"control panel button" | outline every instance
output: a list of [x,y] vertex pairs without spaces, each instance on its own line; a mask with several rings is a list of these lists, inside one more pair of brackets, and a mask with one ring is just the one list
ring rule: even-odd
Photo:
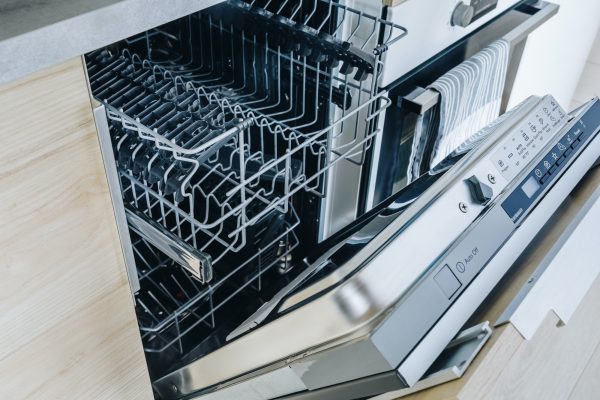
[[564,152],[567,148],[567,146],[566,146],[560,142],[557,144],[557,148],[560,153],[564,153]]
[[547,160],[546,159],[543,163],[543,167],[547,170],[549,170],[551,168],[552,164]]
[[543,184],[549,179],[550,175],[551,174],[547,173],[539,180],[540,184]]
[[564,155],[562,156],[556,161],[556,165],[559,166],[565,161],[566,157]]
[[553,174],[556,171],[557,167],[558,166],[554,165],[550,168],[549,173],[549,174]]
[[483,205],[487,203],[492,199],[493,195],[493,189],[489,186],[482,182],[474,175],[469,178],[466,181],[469,187],[473,200]]
[[440,271],[433,277],[439,287],[449,299],[456,293],[461,286],[461,284],[449,267],[448,265],[444,265]]

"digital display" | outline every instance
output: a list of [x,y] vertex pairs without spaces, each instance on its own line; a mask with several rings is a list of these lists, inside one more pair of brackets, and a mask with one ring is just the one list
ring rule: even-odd
[[541,186],[541,185],[538,180],[535,176],[530,176],[522,186],[521,188],[525,194],[528,198],[532,198],[536,193]]
[[544,146],[556,133],[563,126],[562,122],[566,114],[562,108],[552,99],[548,99],[540,105],[540,107],[531,113],[530,117],[525,120],[510,134],[508,138],[492,156],[492,160],[499,172],[508,180],[514,178],[528,162],[532,158],[541,151]]

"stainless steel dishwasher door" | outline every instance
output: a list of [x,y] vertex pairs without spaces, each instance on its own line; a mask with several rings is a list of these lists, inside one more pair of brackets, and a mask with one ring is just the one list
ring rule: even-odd
[[[530,98],[496,126],[488,138],[474,150],[468,153],[388,224],[373,231],[373,226],[365,225],[311,264],[311,269],[329,272],[317,277],[281,299],[272,310],[270,319],[255,313],[255,327],[222,348],[155,382],[156,389],[168,399],[195,393],[199,398],[216,399],[237,395],[252,398],[272,398],[288,395],[290,399],[335,399],[368,396],[414,384],[426,370],[508,268],[524,247],[538,230],[529,227],[543,222],[600,155],[600,102],[596,99],[569,117],[550,96]],[[476,194],[471,177],[479,177],[478,185],[492,186],[492,195],[484,201]],[[514,164],[509,149],[525,146],[529,151],[520,155],[521,161]],[[547,167],[548,177],[538,176],[545,164],[556,157],[555,164]],[[522,129],[535,129],[537,134],[525,137]],[[335,268],[327,264],[346,258],[345,262]],[[489,175],[494,176],[494,183],[487,182]],[[516,251],[502,251],[505,245]]]

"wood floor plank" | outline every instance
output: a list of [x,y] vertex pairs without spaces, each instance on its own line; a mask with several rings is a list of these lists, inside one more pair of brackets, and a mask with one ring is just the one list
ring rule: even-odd
[[551,312],[533,338],[521,345],[508,364],[503,366],[503,373],[494,386],[486,395],[486,399],[492,400],[499,399],[530,399],[563,400],[568,399],[577,383],[600,340],[600,306],[600,279],[597,279],[579,307],[567,325],[557,328],[558,318]]
[[570,395],[569,400],[590,400],[600,397],[600,346],[599,344],[593,352],[592,356],[578,380]]

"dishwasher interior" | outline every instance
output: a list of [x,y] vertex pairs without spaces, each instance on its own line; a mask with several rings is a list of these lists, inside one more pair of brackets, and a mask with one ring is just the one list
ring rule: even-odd
[[110,138],[129,227],[140,289],[135,294],[136,311],[152,380],[221,347],[235,328],[306,268],[304,260],[319,243],[322,210],[330,181],[337,178],[331,170],[363,166],[377,134],[377,118],[390,102],[377,84],[386,50],[406,34],[404,28],[334,1],[282,1],[258,0],[251,3],[231,0],[87,54],[86,61],[92,95],[106,107]]

